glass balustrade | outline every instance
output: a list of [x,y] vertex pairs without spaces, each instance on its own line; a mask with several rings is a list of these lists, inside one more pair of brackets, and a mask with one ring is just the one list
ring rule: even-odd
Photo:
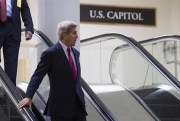
[[154,38],[147,42],[145,41],[141,44],[160,62],[166,69],[168,69],[179,81],[180,79],[180,36],[163,36],[165,37]]

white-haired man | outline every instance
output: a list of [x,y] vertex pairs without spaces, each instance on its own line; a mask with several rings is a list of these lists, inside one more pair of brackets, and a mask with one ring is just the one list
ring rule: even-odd
[[84,94],[82,90],[80,82],[81,76],[81,72],[79,58],[79,51],[72,47],[75,46],[76,41],[78,37],[77,30],[77,24],[71,21],[64,21],[60,23],[59,23],[57,28],[58,32],[59,39],[57,43],[42,53],[41,59],[33,75],[32,76],[26,92],[26,97],[18,104],[18,108],[21,108],[28,105],[31,105],[31,98],[32,100],[34,94],[38,88],[43,78],[46,74],[48,74],[50,82],[50,91],[47,105],[46,106],[45,114],[51,115],[50,116],[52,121],[86,121],[86,116],[87,114],[85,109],[85,105]]

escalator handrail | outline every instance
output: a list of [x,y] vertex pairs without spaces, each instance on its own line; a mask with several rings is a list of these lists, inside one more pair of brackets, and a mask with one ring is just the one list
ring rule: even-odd
[[[176,39],[173,41],[180,41],[180,36],[178,35],[165,35],[163,36],[157,37],[155,38],[147,39],[139,41],[137,42],[140,43],[142,45],[154,44],[159,42],[163,42],[166,41],[162,39],[169,39],[167,38],[172,39]],[[130,46],[127,44],[123,44],[125,45],[122,45],[116,48],[117,49],[121,48],[122,49],[128,49],[126,48]],[[168,41],[170,40],[165,40]]]
[[[44,41],[48,46],[49,47],[53,46],[54,45],[50,39],[42,32],[38,30],[34,29],[34,35],[35,33],[37,37],[38,35],[43,41],[44,39]],[[25,31],[24,27],[22,30],[21,28],[21,32],[25,32]]]
[[[153,38],[140,41],[137,42],[144,46],[146,45],[159,43],[159,42],[174,41],[180,41],[180,36],[178,35],[166,35],[162,36]],[[114,50],[118,50],[121,49],[121,50],[125,49],[129,49],[131,47],[127,44],[125,44],[120,46],[119,46],[114,49]],[[174,40],[169,40],[172,39]]]
[[[11,95],[11,96],[15,102],[15,106],[23,99],[21,95],[19,93],[17,89],[11,81],[10,79],[4,71],[0,65],[0,76],[2,80],[1,80],[3,85],[6,91],[7,89],[8,91],[7,93]],[[28,120],[31,121],[38,121],[37,119],[32,112],[28,107],[26,107],[22,109],[22,113],[25,114],[26,118],[30,119]]]
[[[163,36],[157,37],[155,38],[147,39],[139,41],[137,42],[140,43],[142,45],[155,44],[159,42],[163,42],[166,41],[162,39],[167,39],[167,38],[171,39],[175,39],[175,41],[180,41],[180,36],[178,35],[165,35]],[[127,49],[129,46],[130,48],[129,44],[123,44],[125,45],[118,46],[115,50],[119,49],[119,48],[123,49]],[[165,40],[168,41],[170,40]]]
[[35,30],[35,33],[41,37],[45,42],[48,46],[49,47],[50,47],[54,45],[50,39],[42,32],[38,30]]
[[[106,118],[109,120],[107,121],[118,121],[113,115],[103,103],[96,95],[84,80],[81,78],[81,82],[83,89],[87,92],[90,97],[98,107]],[[53,44],[49,38],[42,32],[38,30],[34,30],[34,34],[35,34],[42,38],[42,40],[44,40],[49,47],[53,46]],[[21,32],[24,32],[25,30],[26,29],[22,29]],[[45,102],[42,97],[40,97],[43,101],[44,102]]]
[[[168,70],[153,57],[146,49],[131,37],[126,36],[118,33],[107,33],[105,34],[100,35],[93,37],[89,38],[79,41],[81,42],[81,46],[92,44],[100,42],[109,40],[110,39],[121,39],[127,43],[136,50],[143,56],[144,56],[144,58],[160,72],[179,92],[180,90],[180,83]],[[105,38],[107,39],[102,39]]]
[[147,44],[152,43],[150,44],[155,43],[157,43],[165,40],[161,40],[164,39],[170,38],[173,39],[177,39],[175,40],[180,41],[180,36],[178,35],[165,35],[163,36],[157,37],[143,40],[138,42],[141,44]]

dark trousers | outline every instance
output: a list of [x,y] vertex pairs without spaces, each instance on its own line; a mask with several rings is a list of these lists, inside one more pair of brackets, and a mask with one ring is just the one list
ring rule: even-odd
[[86,121],[86,116],[79,116],[77,117],[70,118],[56,117],[51,117],[51,121]]
[[18,41],[15,40],[15,36],[13,34],[13,24],[8,22],[5,23],[1,23],[0,21],[0,48],[4,47],[3,48],[4,63],[4,67],[5,71],[10,78],[14,85],[16,85],[16,76],[17,72],[18,56],[19,52],[20,40]]
[[73,117],[51,117],[51,121],[86,121],[86,117],[87,113],[86,113],[85,109],[82,108],[80,102],[78,98],[76,96],[76,101],[74,110],[74,114]]

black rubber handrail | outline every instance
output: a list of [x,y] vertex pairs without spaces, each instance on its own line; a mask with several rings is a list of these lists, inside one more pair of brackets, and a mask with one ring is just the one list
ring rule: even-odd
[[[13,99],[16,103],[15,105],[16,105],[20,102],[19,101],[23,99],[21,95],[19,93],[17,89],[11,81],[10,79],[4,71],[0,65],[0,73],[1,81],[2,83],[4,88],[7,92]],[[22,113],[26,116],[27,120],[25,121],[29,120],[27,121],[38,121],[38,120],[34,115],[31,110],[27,107],[26,107],[22,109]]]
[[[165,40],[162,39],[175,39],[175,41],[180,41],[180,36],[178,35],[166,35],[158,37],[142,40],[137,42],[140,43],[142,45],[154,44],[160,42],[164,42]],[[128,49],[125,47],[129,47],[129,44],[126,44],[122,45],[116,48],[117,49],[121,48],[122,49]],[[169,41],[170,40],[168,40],[165,41]]]
[[[155,44],[161,42],[170,41],[174,40],[172,41],[175,41],[180,42],[180,36],[178,35],[166,35],[162,36],[153,38],[140,41],[137,42],[144,46],[151,44]],[[126,49],[130,48],[130,45],[129,44],[125,44],[120,46],[119,46],[114,49],[117,50],[122,49]],[[179,84],[178,82],[180,81],[176,82]],[[172,40],[170,40],[171,38]]]
[[[99,110],[100,108],[102,115],[102,117],[108,121],[118,121],[115,117],[108,109],[104,104],[92,90],[85,81],[81,78],[81,81],[83,89],[86,91],[89,96],[94,102],[98,107]],[[44,34],[42,34],[44,33],[38,30],[35,30],[34,33],[35,34],[42,38],[43,41],[44,39],[44,41],[49,47],[53,46],[53,44],[49,38]],[[26,29],[22,29],[22,32],[26,31],[24,30]],[[45,102],[42,97],[40,97],[43,101],[44,102]]]
[[[38,36],[46,43],[48,47],[50,47],[54,45],[50,39],[42,32],[38,30],[34,29],[34,35],[35,33],[37,37]],[[24,27],[22,30],[21,28],[21,32],[25,32],[25,31]]]
[[50,47],[54,45],[50,39],[42,32],[38,30],[35,30],[35,33],[41,37],[45,42],[48,46],[49,47]]
[[177,41],[180,41],[180,36],[178,35],[166,35],[162,36],[148,39],[146,39],[138,42],[141,44],[155,43],[159,42],[160,40],[169,38],[173,39],[177,39]]

